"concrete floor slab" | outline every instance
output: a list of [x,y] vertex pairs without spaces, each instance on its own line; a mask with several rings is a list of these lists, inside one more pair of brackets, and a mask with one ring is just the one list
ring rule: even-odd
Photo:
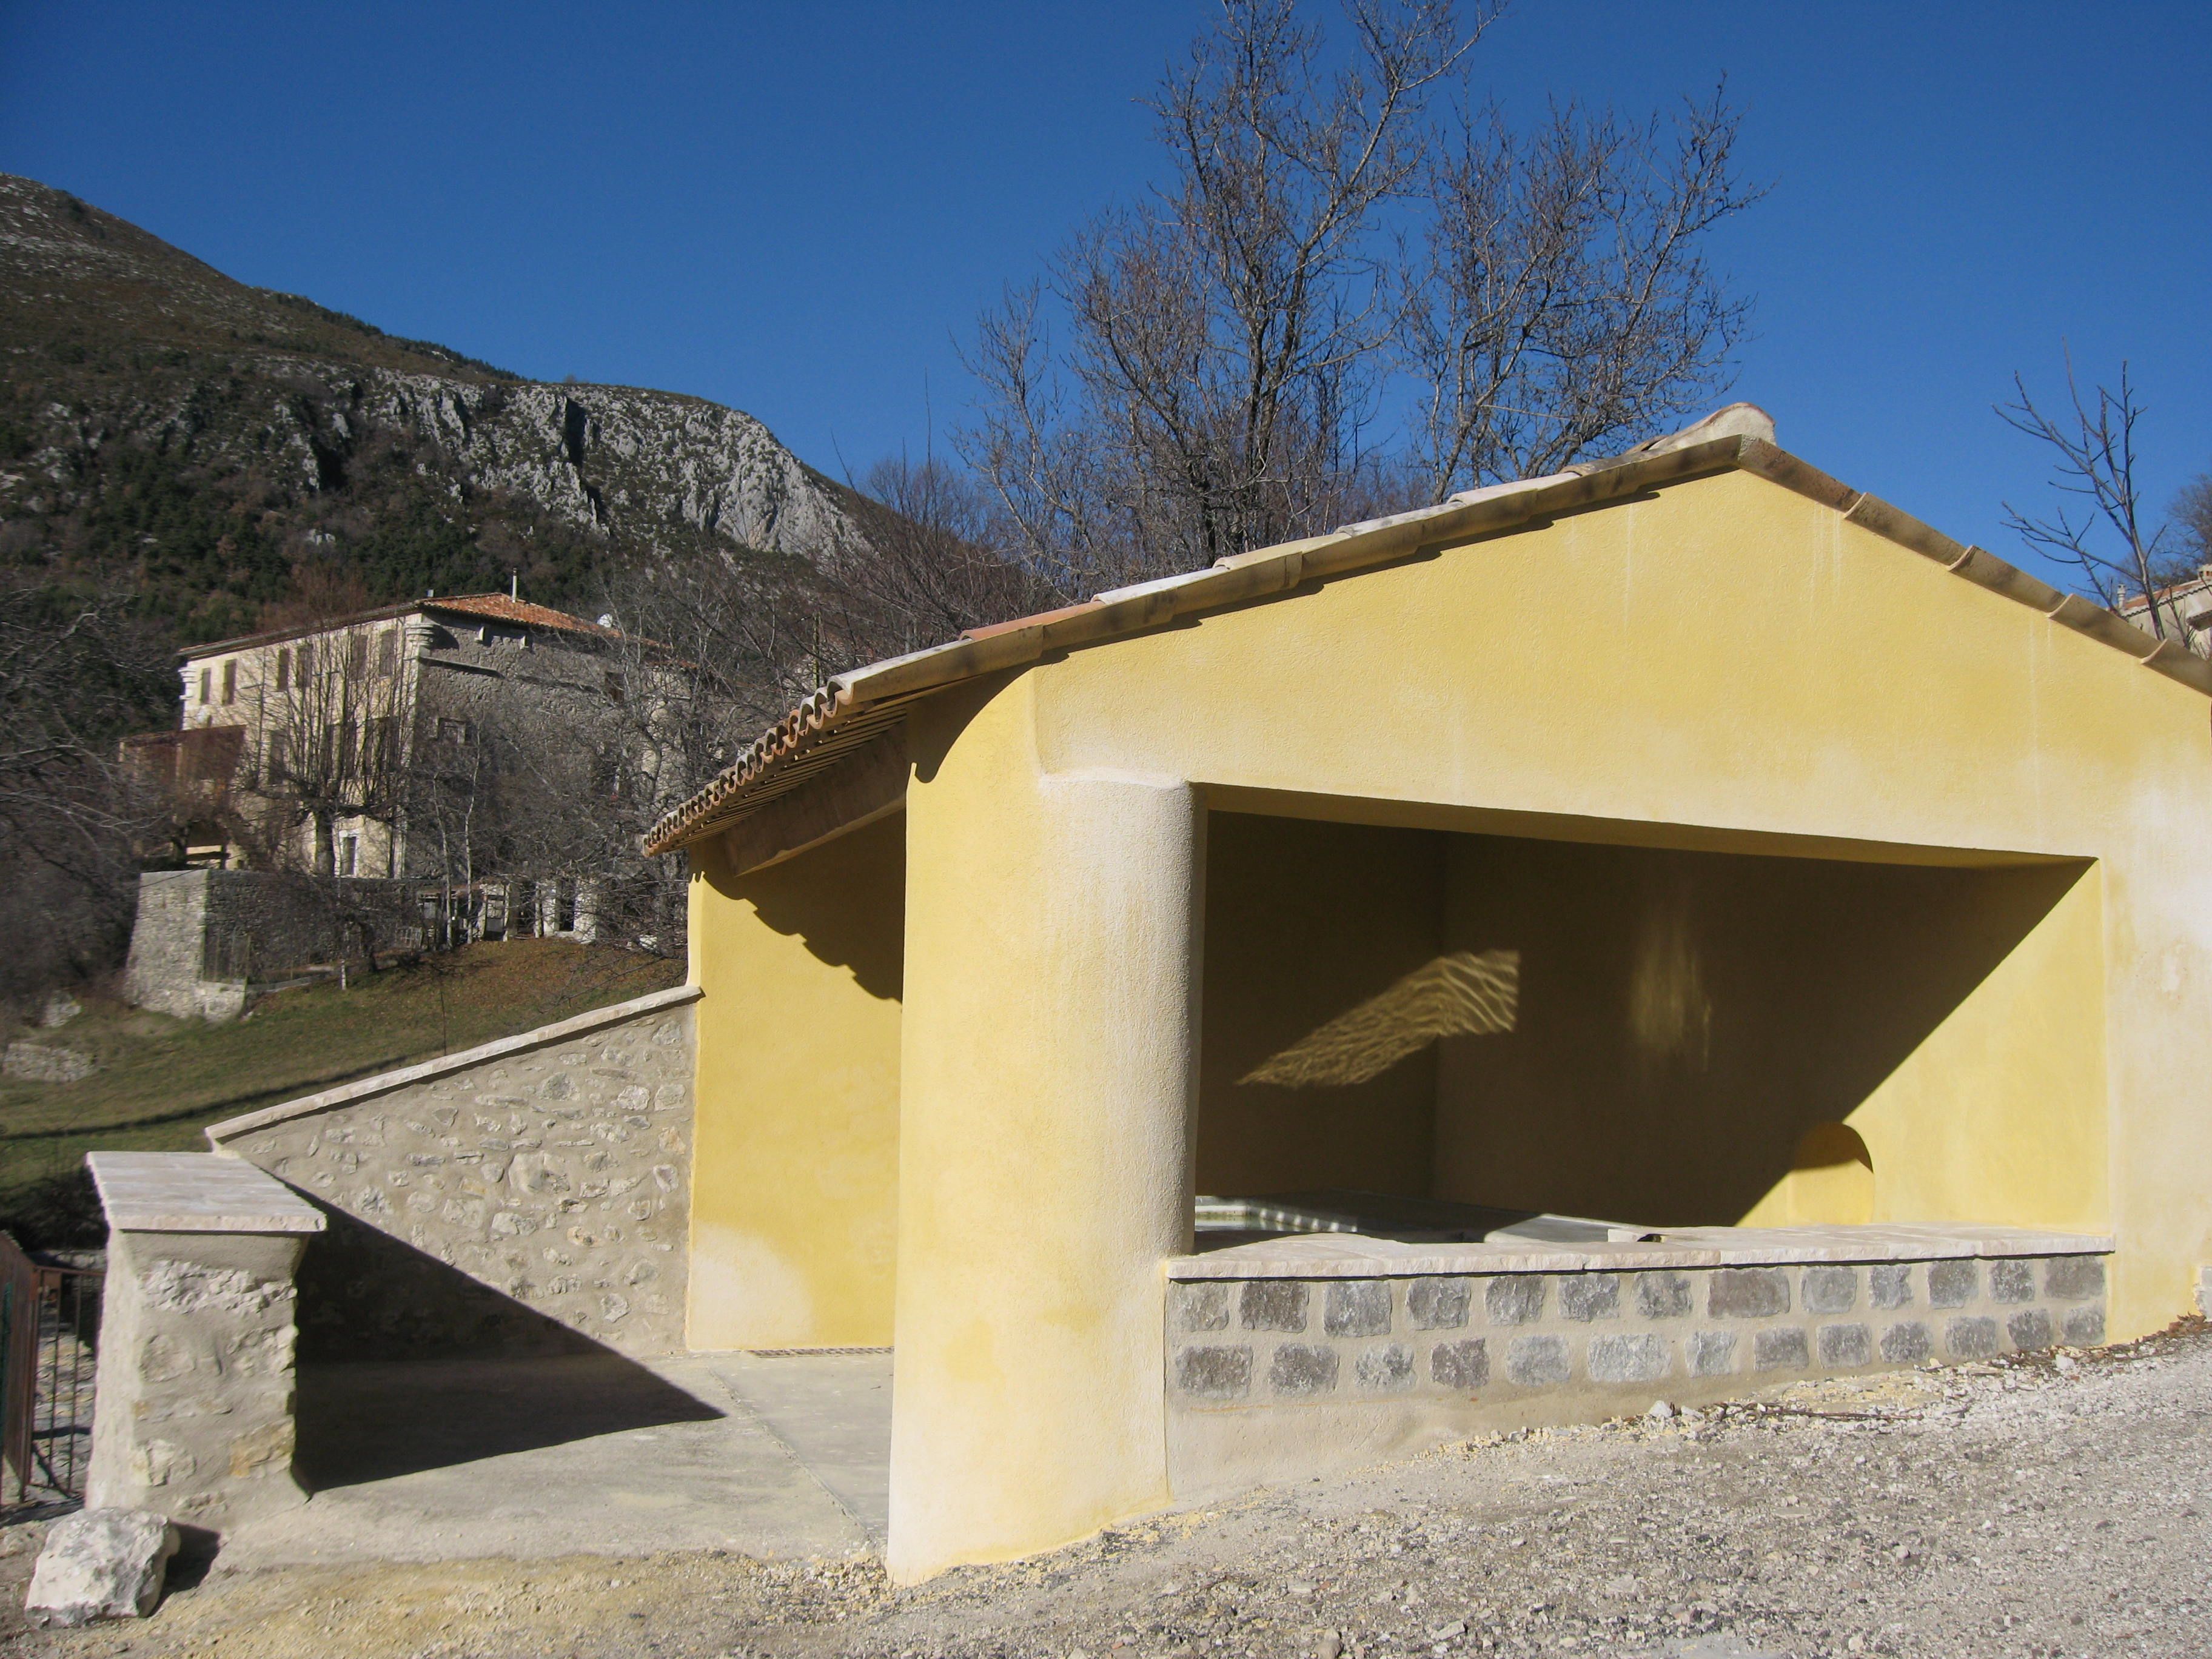
[[718,1355],[709,1365],[716,1377],[741,1399],[881,1547],[887,1534],[889,1464],[891,1425],[891,1356],[889,1351]]
[[[877,1541],[852,1504],[867,1510],[866,1494],[854,1484],[835,1402],[807,1408],[793,1376],[782,1380],[778,1409],[806,1443],[829,1448],[838,1496],[718,1373],[745,1369],[735,1356],[701,1355],[638,1362],[612,1355],[303,1367],[300,1376],[300,1468],[314,1493],[304,1509],[239,1528],[225,1541],[218,1571],[319,1563],[549,1558],[577,1553],[623,1557],[716,1547],[764,1558],[842,1557],[873,1549]],[[865,1391],[838,1383],[850,1399],[875,1411]]]

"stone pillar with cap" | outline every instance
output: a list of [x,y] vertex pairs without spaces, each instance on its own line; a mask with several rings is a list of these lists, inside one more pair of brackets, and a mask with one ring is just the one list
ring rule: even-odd
[[219,1154],[100,1152],[87,1158],[111,1228],[97,1373],[98,1405],[87,1499],[89,1507],[155,1511],[204,1542],[240,1523],[297,1506],[306,1499],[291,1470],[295,1438],[295,1271],[307,1237],[325,1226],[323,1214],[281,1182],[245,1161]]

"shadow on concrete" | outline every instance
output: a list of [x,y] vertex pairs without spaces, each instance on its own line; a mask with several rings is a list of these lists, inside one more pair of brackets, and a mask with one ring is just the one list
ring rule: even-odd
[[297,1376],[295,1472],[310,1492],[350,1486],[636,1430],[719,1419],[726,1415],[633,1360],[603,1350],[597,1352],[522,1358],[468,1358],[301,1365]]

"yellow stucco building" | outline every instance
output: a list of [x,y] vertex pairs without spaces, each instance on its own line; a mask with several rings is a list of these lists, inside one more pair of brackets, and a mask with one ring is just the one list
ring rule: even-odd
[[896,1346],[889,1561],[899,1577],[1043,1548],[1186,1496],[1371,1455],[1484,1420],[1536,1420],[1742,1389],[1771,1377],[2140,1334],[2185,1312],[2212,1246],[2212,1138],[2193,1056],[2212,1019],[2212,675],[2207,665],[1778,450],[1765,416],[1742,404],[1613,462],[1470,495],[991,629],[835,680],[654,835],[693,857],[692,973],[700,992],[688,1339],[695,1348]]

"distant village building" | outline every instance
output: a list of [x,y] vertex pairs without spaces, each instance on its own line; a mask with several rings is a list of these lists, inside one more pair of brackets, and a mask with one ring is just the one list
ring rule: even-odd
[[[2191,578],[2161,589],[2159,593],[2160,623],[2166,626],[2179,625],[2181,641],[2199,654],[2206,654],[2212,644],[2212,564],[2199,568]],[[2124,596],[2118,607],[2118,614],[2140,628],[2150,630],[2149,602],[2142,594]]]
[[[191,648],[182,653],[179,729],[125,739],[123,757],[131,772],[168,793],[177,840],[187,865],[416,884],[441,908],[446,932],[471,938],[557,933],[593,937],[599,884],[592,876],[528,866],[497,833],[500,811],[516,817],[517,757],[562,751],[571,766],[581,732],[606,733],[606,712],[625,697],[623,636],[617,629],[507,595],[484,593],[406,601],[307,626],[277,629]],[[618,789],[625,766],[615,758],[584,787]]]

